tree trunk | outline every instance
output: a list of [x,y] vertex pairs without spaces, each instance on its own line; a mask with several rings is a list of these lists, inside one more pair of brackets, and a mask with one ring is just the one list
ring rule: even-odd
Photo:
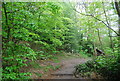
[[8,24],[8,16],[7,15],[5,3],[3,1],[3,7],[5,15],[6,20],[5,21],[7,29],[7,43],[10,39],[10,28]]
[[[117,2],[117,0],[115,0],[115,7],[117,12],[118,18],[118,34],[119,32],[118,41],[118,46],[120,50],[120,47],[120,1]],[[119,49],[118,52],[120,52],[120,51]]]
[[94,48],[94,54],[92,54],[96,57],[97,56],[96,47],[95,42],[93,42]]
[[118,3],[117,0],[115,0],[116,2],[115,3],[115,7],[117,12],[118,18],[118,30],[119,28],[118,32],[120,37],[120,0]]
[[114,51],[113,43],[111,35],[111,32],[108,28],[108,32],[110,39],[110,48],[112,48],[113,49],[113,53]]
[[[109,28],[108,27],[108,32],[110,39],[109,37],[110,41],[110,48],[112,48],[114,53],[113,41],[112,42],[111,32]],[[111,27],[106,13],[104,2],[102,2],[103,6],[104,14],[105,14],[106,22],[109,27]]]
[[97,28],[99,41],[100,42],[100,46],[103,51],[102,45],[103,45],[101,40],[100,33],[99,29]]

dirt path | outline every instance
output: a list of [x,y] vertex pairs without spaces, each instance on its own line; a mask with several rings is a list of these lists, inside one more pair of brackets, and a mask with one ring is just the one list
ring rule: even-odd
[[[32,64],[28,66],[26,72],[30,72],[32,73],[31,78],[32,79],[83,79],[82,77],[78,78],[75,78],[73,74],[73,73],[75,70],[75,68],[74,68],[76,65],[84,63],[88,61],[89,59],[90,61],[90,58],[83,56],[82,56],[79,54],[65,54],[57,56],[56,56],[55,55],[54,60],[49,59],[45,61],[44,59],[43,61],[39,60],[37,61],[32,63]],[[58,58],[55,59],[55,57],[58,57]]]
[[[75,70],[74,66],[78,65],[79,64],[85,63],[87,61],[91,59],[79,58],[68,58],[70,59],[66,59],[62,61],[61,60],[62,67],[58,70],[52,73],[51,73],[49,77],[46,78],[49,79],[76,79],[73,74],[73,73]],[[79,79],[83,79],[81,76]]]

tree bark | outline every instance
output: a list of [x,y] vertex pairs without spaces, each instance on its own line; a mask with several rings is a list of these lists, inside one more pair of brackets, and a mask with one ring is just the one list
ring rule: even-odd
[[100,33],[99,29],[97,28],[99,41],[100,42],[100,46],[103,51],[102,45],[103,45],[101,40]]
[[120,35],[120,0],[118,3],[117,0],[115,0],[116,2],[115,3],[115,7],[117,12],[118,18],[118,30],[119,28],[118,32]]
[[[110,39],[110,48],[112,48],[113,50],[114,53],[113,41],[112,42],[111,32],[109,28],[108,27],[108,32]],[[105,8],[104,2],[102,2],[103,6],[104,14],[105,14],[106,22],[109,27],[111,27],[106,13]]]
[[120,35],[120,1],[118,2],[115,0],[116,2],[115,3],[115,7],[117,12],[118,18],[118,30],[119,28],[118,32]]
[[93,44],[94,54],[92,54],[96,57],[97,57],[96,46],[94,41]]
[[10,39],[10,28],[8,24],[8,16],[7,15],[5,3],[3,1],[3,7],[5,15],[6,20],[5,21],[7,29],[7,43]]
[[[118,30],[119,36],[120,34],[120,0],[118,3],[117,0],[115,0],[115,7],[117,12],[118,18]],[[118,38],[118,46],[119,48],[120,49],[120,36]],[[119,49],[119,52],[120,52],[120,50]]]

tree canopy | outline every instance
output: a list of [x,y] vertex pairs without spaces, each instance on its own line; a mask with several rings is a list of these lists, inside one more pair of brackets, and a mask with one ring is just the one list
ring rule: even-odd
[[[120,2],[112,2],[108,3],[104,2],[6,2],[2,2],[2,34],[3,42],[2,40],[3,47],[2,49],[3,53],[2,57],[3,61],[3,79],[22,79],[29,78],[30,73],[20,72],[20,68],[27,66],[27,62],[30,60],[33,61],[38,60],[42,60],[52,58],[56,55],[61,53],[64,52],[68,53],[69,52],[73,54],[77,53],[81,54],[85,54],[89,56],[97,56],[95,51],[96,47],[104,51],[106,55],[114,55],[119,58],[113,60],[112,63],[114,63],[113,61],[119,63],[120,57],[119,53],[120,41]],[[105,60],[106,64],[107,63],[110,62]],[[119,67],[119,64],[114,64]],[[96,60],[96,61],[101,62],[100,60]],[[110,66],[110,67],[115,68],[115,67]],[[104,64],[104,66],[108,66],[106,65]]]

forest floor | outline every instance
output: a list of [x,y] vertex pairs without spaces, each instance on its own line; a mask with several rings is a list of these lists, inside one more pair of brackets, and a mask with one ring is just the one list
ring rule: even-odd
[[[75,70],[75,67],[76,65],[84,63],[90,59],[80,58],[75,58],[69,59],[71,58],[63,60],[62,59],[61,63],[63,66],[56,71],[51,74],[50,79],[76,79],[74,75],[73,74]],[[81,77],[79,77],[79,79],[84,79]]]
[[[86,56],[78,54],[71,54],[67,53],[69,54],[58,55],[57,57],[59,58],[54,58],[54,61],[53,59],[51,60],[52,59],[46,60],[42,60],[44,61],[38,60],[36,63],[30,64],[34,66],[30,66],[32,67],[29,66],[30,67],[26,69],[29,70],[26,72],[30,72],[32,73],[31,78],[32,79],[76,79],[73,74],[74,70],[75,72],[75,67],[76,65],[84,63],[88,61],[89,60],[91,59]],[[79,79],[83,79],[81,76]]]

